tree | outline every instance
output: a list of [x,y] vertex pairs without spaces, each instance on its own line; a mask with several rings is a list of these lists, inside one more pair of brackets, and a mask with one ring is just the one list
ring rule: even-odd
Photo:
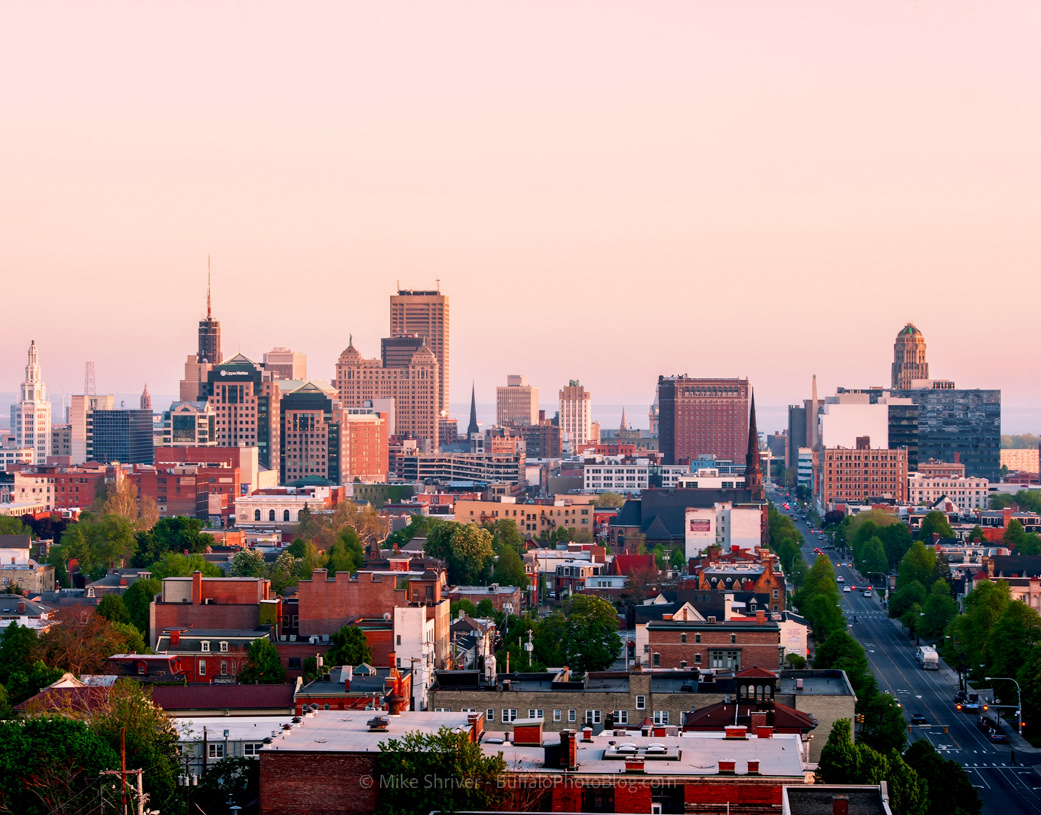
[[34,630],[26,626],[20,626],[16,621],[12,621],[0,642],[0,683],[8,687],[10,675],[14,673],[28,671],[35,660],[39,647],[38,636]]
[[979,525],[975,525],[968,536],[968,543],[986,543],[986,537],[982,529]]
[[859,761],[859,753],[852,741],[851,721],[847,719],[839,719],[833,725],[827,741],[822,749],[816,776],[817,783],[832,784],[855,784],[860,782]]
[[162,559],[151,565],[151,573],[153,578],[160,580],[170,577],[187,577],[198,571],[205,577],[223,577],[223,572],[216,565],[206,560],[200,554],[185,555],[172,552],[168,552],[163,555]]
[[923,604],[927,596],[927,591],[920,581],[915,580],[896,591],[889,600],[889,616],[894,619],[901,619],[913,607]]
[[898,590],[917,580],[926,590],[932,583],[933,574],[936,564],[936,558],[935,551],[931,547],[927,548],[921,541],[915,541],[902,559],[898,569],[897,586]]
[[494,605],[489,598],[483,598],[477,605],[476,611],[479,618],[491,618],[495,612]]
[[888,786],[892,808],[894,812],[906,813],[906,815],[925,815],[928,803],[928,784],[904,760],[899,751],[893,749],[885,756],[887,768],[885,779]]
[[245,756],[227,757],[209,765],[199,782],[198,789],[193,795],[193,803],[199,806],[200,811],[217,813],[227,810],[229,798],[241,808],[246,808],[250,802],[256,801],[259,797],[260,773],[260,762],[253,758]]
[[154,578],[144,578],[136,581],[128,587],[122,598],[131,623],[147,638],[149,637],[150,611],[150,604],[156,595],[161,592],[161,582]]
[[468,524],[456,531],[452,538],[453,555],[450,564],[450,571],[454,569],[456,576],[455,583],[470,585],[484,583],[494,555],[492,544],[492,536],[488,531],[473,524]]
[[910,547],[913,541],[909,530],[903,523],[894,523],[882,527],[878,533],[883,543],[886,554],[888,566],[884,571],[888,572],[892,569],[896,568]]
[[834,634],[845,630],[846,625],[843,613],[830,596],[826,594],[816,594],[804,605],[804,615],[810,623],[814,637],[819,644],[823,643]]
[[1036,555],[1041,554],[1041,535],[1035,532],[1025,533],[1022,542],[1017,545],[1015,550],[1015,554],[1020,555]]
[[582,673],[607,669],[617,658],[623,644],[618,634],[618,619],[614,607],[606,601],[596,596],[580,594],[570,597],[563,607],[562,613],[546,619],[554,619],[554,629],[558,632],[565,662],[572,670]]
[[450,610],[451,616],[455,619],[460,612],[471,618],[477,616],[477,610],[475,605],[469,599],[463,598],[450,604]]
[[168,552],[183,554],[203,554],[215,543],[213,536],[202,532],[203,524],[201,520],[182,516],[160,518],[150,530],[138,533],[138,553],[134,559],[135,565],[141,567],[147,566],[162,558]]
[[941,538],[953,538],[954,534],[944,513],[935,510],[928,513],[923,520],[919,530],[918,539],[928,544],[932,544],[934,534],[938,533]]
[[864,698],[874,691],[875,685],[874,678],[869,669],[865,651],[852,636],[844,630],[833,634],[815,651],[813,668],[832,668],[844,670],[856,695],[860,698]]
[[990,669],[996,676],[1015,676],[1024,662],[1024,655],[1030,652],[1041,643],[1041,618],[1038,613],[1021,601],[1010,601],[995,622],[989,634],[990,650]]
[[119,768],[119,756],[102,738],[83,722],[60,716],[46,716],[0,722],[0,811],[32,815],[74,814],[82,809],[84,790],[94,790],[90,797],[96,799],[101,771]]
[[377,778],[374,784],[380,792],[378,812],[423,815],[431,811],[454,812],[466,810],[487,811],[498,809],[506,794],[500,782],[508,770],[501,754],[486,756],[481,746],[470,740],[467,734],[442,727],[437,734],[410,732],[382,743],[376,762]]
[[520,586],[523,590],[528,584],[528,577],[522,560],[517,551],[511,546],[503,546],[500,551],[493,574],[493,581],[503,586]]
[[131,622],[129,614],[123,599],[119,594],[109,594],[104,595],[98,604],[96,611],[98,615],[114,623],[127,623]]
[[928,784],[928,796],[927,815],[981,815],[982,803],[977,791],[963,767],[955,761],[945,759],[939,754],[928,740],[923,738],[912,743],[904,754],[904,761]]
[[257,549],[244,548],[235,553],[229,565],[229,575],[239,577],[265,577],[268,571],[263,554]]
[[483,525],[493,536],[493,546],[496,553],[501,554],[503,547],[510,547],[520,554],[524,549],[524,542],[517,525],[516,521],[511,518],[501,518],[492,523],[487,523]]
[[623,506],[626,500],[624,496],[615,492],[608,491],[598,494],[592,504],[598,508],[619,508]]
[[947,627],[957,614],[957,604],[951,593],[949,584],[942,580],[936,580],[922,604],[923,617],[921,627],[921,635],[933,639],[938,639],[942,637]]
[[365,563],[365,554],[361,539],[353,528],[347,528],[338,534],[336,539],[326,552],[327,557],[326,566],[330,573],[343,572],[355,573]]
[[58,549],[63,562],[67,564],[73,559],[77,561],[80,571],[91,580],[102,578],[112,566],[124,566],[136,552],[137,542],[132,522],[121,516],[109,513],[98,518],[88,513],[82,513],[79,521],[68,528]]
[[866,574],[872,572],[888,574],[889,570],[889,561],[881,538],[877,536],[873,536],[864,546],[862,551],[861,560],[862,565],[861,572]]
[[123,477],[115,483],[106,483],[97,491],[94,504],[92,508],[97,514],[118,516],[130,522],[132,528],[138,531],[145,531],[151,528],[158,520],[159,515],[158,508],[152,498],[140,498],[136,483],[129,478]]
[[338,666],[357,666],[363,663],[372,663],[372,651],[362,630],[356,626],[348,625],[340,628],[331,636],[331,646],[324,660],[329,667]]
[[40,656],[47,664],[78,676],[84,673],[94,674],[103,673],[106,661],[113,654],[126,652],[128,644],[127,636],[106,619],[98,614],[93,607],[73,606],[60,608],[53,617],[59,624],[50,627],[40,638]]
[[862,741],[881,753],[886,753],[891,750],[901,750],[906,742],[907,730],[902,709],[890,694],[874,693],[865,699],[858,699],[857,711],[864,716],[864,724],[858,737]]
[[807,659],[797,653],[787,653],[785,656],[785,661],[790,669],[800,670],[805,668],[807,664]]
[[245,666],[239,678],[241,684],[282,684],[285,680],[285,669],[281,664],[278,652],[274,644],[268,638],[260,638],[252,641],[247,650],[247,658]]
[[0,516],[0,535],[31,535],[31,530],[24,524],[20,518],[5,516]]
[[9,674],[7,686],[9,700],[12,705],[17,705],[33,697],[42,689],[50,685],[62,677],[64,671],[51,667],[38,660],[25,671],[19,671]]

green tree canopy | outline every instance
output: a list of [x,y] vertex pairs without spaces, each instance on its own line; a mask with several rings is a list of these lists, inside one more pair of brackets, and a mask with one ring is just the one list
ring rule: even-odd
[[915,541],[902,559],[898,568],[897,591],[917,580],[926,589],[933,583],[933,575],[936,564],[935,550],[931,547],[927,547],[920,541]]
[[929,544],[933,543],[933,534],[938,533],[941,538],[953,538],[954,534],[944,513],[935,510],[928,513],[923,520],[919,530],[918,539]]
[[523,562],[516,549],[509,545],[501,547],[493,574],[493,581],[503,586],[518,586],[523,590],[528,586],[528,579]]
[[599,508],[618,508],[622,507],[626,500],[624,496],[618,493],[609,491],[606,491],[599,494],[594,500],[593,505]]
[[981,815],[982,802],[975,787],[962,766],[954,761],[943,758],[927,739],[922,738],[912,743],[904,754],[904,761],[928,784],[928,796],[927,815]]
[[61,558],[66,564],[75,559],[81,572],[90,580],[101,579],[110,567],[123,567],[134,556],[137,546],[134,523],[121,515],[109,514],[98,517],[83,512],[78,522],[69,526],[64,534],[60,547],[56,547]]
[[223,572],[216,565],[206,560],[200,554],[185,555],[167,551],[160,560],[150,566],[153,579],[161,580],[167,577],[189,577],[197,570],[205,577],[223,577]]
[[113,593],[109,593],[104,595],[98,604],[96,613],[113,623],[127,623],[131,622],[130,616],[122,596]]
[[855,784],[860,782],[859,761],[859,754],[852,740],[852,725],[850,719],[839,719],[833,725],[827,741],[822,749],[816,776],[817,782],[827,784]]
[[237,577],[267,577],[268,569],[262,552],[256,549],[244,548],[235,553],[229,564],[229,575]]
[[347,527],[338,534],[336,539],[326,552],[326,567],[330,573],[343,572],[355,573],[365,563],[365,554],[361,539],[357,532],[352,527]]
[[281,664],[278,652],[274,644],[269,639],[260,638],[251,642],[247,650],[247,660],[239,679],[242,684],[280,684],[284,682],[286,674],[284,668]]
[[202,554],[215,543],[213,536],[202,532],[203,522],[198,519],[181,516],[159,518],[151,529],[146,532],[137,533],[138,551],[134,559],[134,566],[145,567],[160,559],[168,552],[183,554]]
[[573,670],[580,673],[607,669],[616,659],[621,651],[622,643],[618,633],[618,619],[614,607],[606,601],[593,595],[577,594],[565,601],[562,611],[550,615],[544,622],[549,636],[559,643],[565,664]]
[[938,639],[942,637],[947,627],[957,614],[957,604],[951,593],[949,584],[942,580],[937,580],[931,588],[927,596],[921,604],[924,615],[920,630],[921,635],[931,639]]
[[122,598],[131,623],[148,639],[150,635],[149,627],[150,623],[150,604],[156,595],[161,592],[161,581],[155,578],[138,579],[128,587]]
[[[479,744],[471,742],[467,734],[443,728],[436,735],[414,731],[381,743],[376,763],[377,787],[380,791],[378,812],[400,815],[425,815],[429,812],[486,811],[498,809],[506,794],[499,783],[508,768],[501,754],[487,757]],[[465,778],[467,783],[458,783]]]
[[326,667],[343,666],[357,666],[363,663],[372,663],[372,652],[363,631],[356,626],[348,625],[340,628],[331,636],[331,646],[325,658]]

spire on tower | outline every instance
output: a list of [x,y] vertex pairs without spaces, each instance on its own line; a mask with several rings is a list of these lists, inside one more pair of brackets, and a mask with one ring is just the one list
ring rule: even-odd
[[620,430],[625,431],[628,429],[626,419],[625,409],[623,405],[621,417]]
[[140,409],[145,410],[151,410],[152,406],[152,401],[146,383],[140,398]]
[[210,258],[210,254],[208,254],[207,261],[207,320],[212,319],[211,300],[211,277]]
[[475,391],[475,385],[472,385],[472,390],[470,414],[470,418],[467,433],[468,438],[479,431],[476,412]]
[[765,490],[759,454],[758,434],[753,390],[751,395],[749,421],[748,446],[746,458],[745,481],[745,488],[752,492],[752,501],[765,501]]

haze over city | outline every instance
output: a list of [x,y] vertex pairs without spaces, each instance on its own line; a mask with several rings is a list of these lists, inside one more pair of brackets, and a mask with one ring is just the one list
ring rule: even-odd
[[886,384],[893,336],[909,320],[926,335],[933,375],[1003,392],[1006,431],[1037,430],[1028,407],[1039,397],[1034,328],[1013,304],[1036,299],[1041,133],[1037,4],[1003,3],[743,4],[382,4],[23,4],[4,7],[0,66],[12,78],[2,116],[8,159],[0,202],[0,261],[8,293],[32,280],[47,312],[13,308],[4,315],[0,392],[17,389],[29,339],[35,338],[52,395],[81,390],[84,360],[96,360],[99,387],[111,393],[173,393],[204,305],[207,254],[212,254],[214,311],[224,326],[225,350],[256,358],[276,344],[305,352],[310,376],[329,380],[350,333],[365,356],[378,356],[389,294],[402,287],[440,288],[452,298],[453,403],[465,403],[471,380],[486,405],[508,372],[523,372],[551,404],[559,387],[579,377],[597,404],[627,405],[632,422],[643,424],[658,375],[749,376],[766,411],[805,398],[814,372],[822,390]]

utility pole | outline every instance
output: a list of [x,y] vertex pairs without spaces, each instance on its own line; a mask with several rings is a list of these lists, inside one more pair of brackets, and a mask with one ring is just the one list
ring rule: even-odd
[[126,765],[125,734],[125,727],[121,731],[121,770],[102,771],[102,775],[119,776],[121,791],[121,815],[129,815],[127,789],[127,776],[136,776],[137,798],[137,804],[136,808],[138,815],[143,815],[146,797],[143,791],[143,773],[142,769],[127,770]]

